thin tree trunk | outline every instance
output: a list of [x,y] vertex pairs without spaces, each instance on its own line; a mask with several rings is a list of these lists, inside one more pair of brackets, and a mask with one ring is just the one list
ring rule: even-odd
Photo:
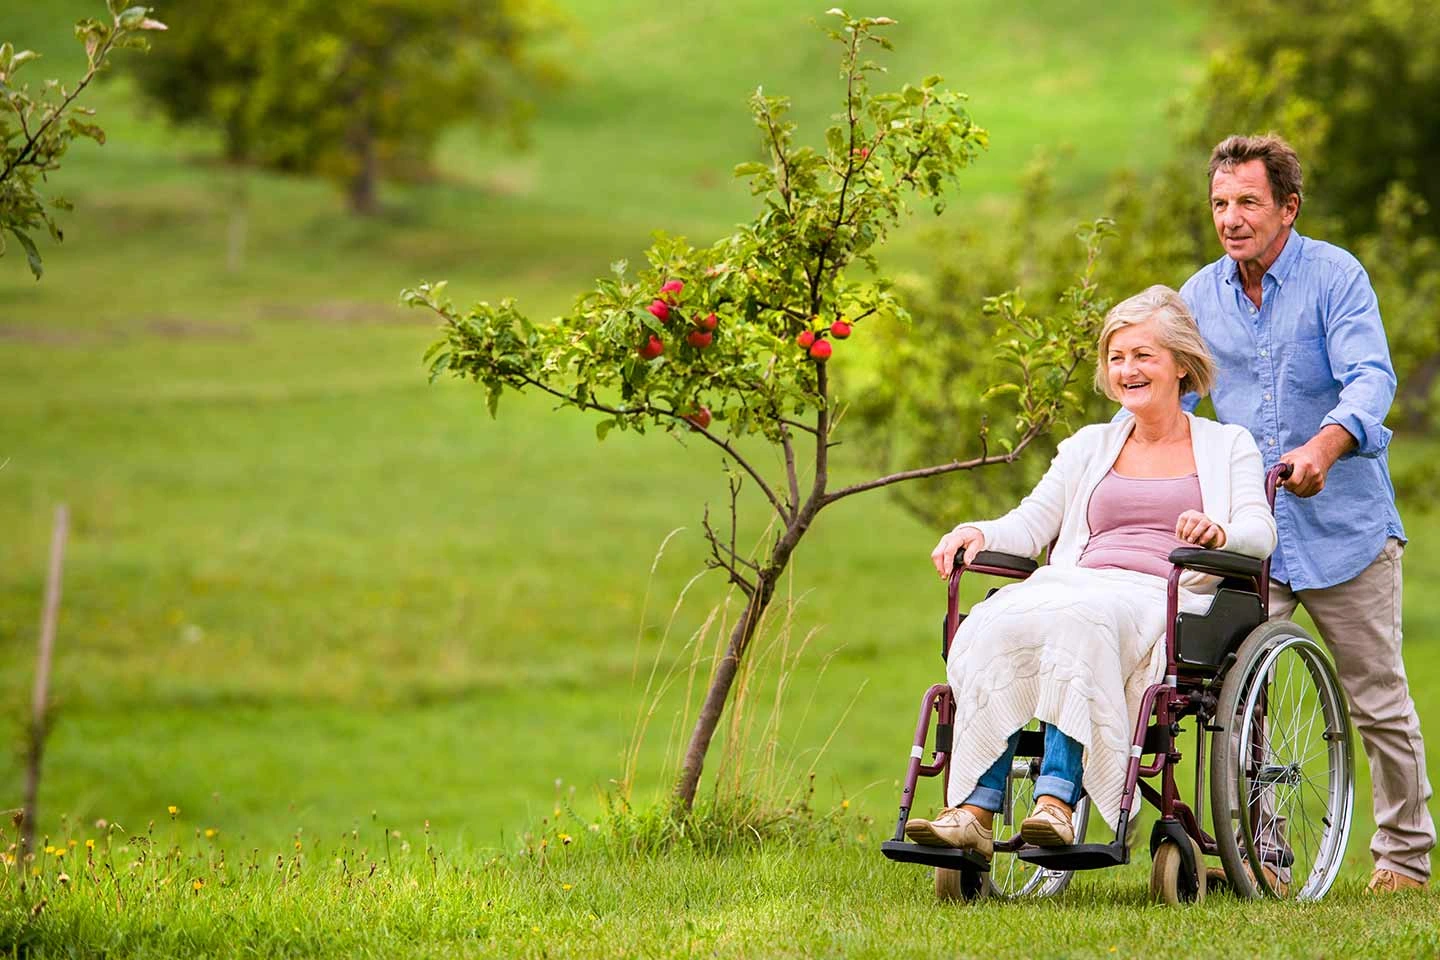
[[378,160],[373,131],[369,116],[362,114],[351,128],[348,142],[356,164],[356,169],[348,184],[348,194],[350,209],[355,214],[369,216],[378,212]]
[[762,616],[773,598],[775,587],[798,543],[819,509],[819,499],[813,498],[797,514],[783,537],[776,543],[766,566],[756,579],[755,590],[732,633],[724,656],[716,668],[690,738],[675,789],[675,798],[682,812],[688,812],[693,806],[708,749],[721,719],[739,666],[757,629]]
[[40,633],[27,756],[22,854],[33,851],[38,792],[45,739],[48,732],[48,692],[51,661],[60,600],[64,552],[68,531],[68,508],[62,504],[56,508]]

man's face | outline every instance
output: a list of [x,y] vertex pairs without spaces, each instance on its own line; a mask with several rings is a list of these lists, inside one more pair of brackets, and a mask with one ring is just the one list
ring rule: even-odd
[[1212,178],[1210,199],[1213,221],[1221,244],[1230,258],[1242,262],[1257,262],[1267,269],[1283,249],[1288,231],[1298,213],[1299,199],[1292,193],[1282,204],[1275,201],[1263,161],[1256,159],[1234,166],[1231,170],[1218,169]]

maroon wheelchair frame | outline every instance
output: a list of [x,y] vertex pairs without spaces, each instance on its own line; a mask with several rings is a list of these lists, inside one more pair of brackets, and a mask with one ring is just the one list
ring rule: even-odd
[[[1151,854],[1167,839],[1177,843],[1186,875],[1193,877],[1204,866],[1195,862],[1190,840],[1206,855],[1219,854],[1217,841],[1202,829],[1199,807],[1204,801],[1205,736],[1196,730],[1196,810],[1180,799],[1174,772],[1183,755],[1176,749],[1180,721],[1189,716],[1214,717],[1217,695],[1228,662],[1197,674],[1180,662],[1177,645],[1179,579],[1186,569],[1195,569],[1251,584],[1260,601],[1261,623],[1268,615],[1269,559],[1264,560],[1253,574],[1254,560],[1216,550],[1176,550],[1167,586],[1165,678],[1145,690],[1134,732],[1115,838],[1112,842],[1045,848],[1024,845],[1018,833],[995,844],[995,853],[1009,853],[1049,870],[1081,870],[1128,863],[1127,825],[1136,790],[1161,813],[1150,840]],[[922,698],[894,836],[882,844],[882,851],[889,859],[961,870],[968,891],[979,891],[979,875],[989,870],[989,862],[971,851],[918,845],[903,839],[919,778],[943,775],[947,795],[955,703],[948,683],[932,684]],[[1007,566],[992,562],[956,563],[949,580],[944,634],[947,645],[964,617],[959,612],[959,582],[965,571],[1022,580],[1037,568],[1033,561],[1023,560],[1024,566]],[[1290,464],[1280,463],[1266,474],[1267,499],[1273,512],[1277,484],[1290,475]],[[1039,756],[1040,733],[1025,731],[1017,755]],[[930,764],[923,763],[932,715],[937,723],[936,747]],[[1161,777],[1158,789],[1141,778]]]

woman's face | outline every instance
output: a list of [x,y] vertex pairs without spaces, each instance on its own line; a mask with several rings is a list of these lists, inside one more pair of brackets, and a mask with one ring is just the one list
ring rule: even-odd
[[1151,319],[1119,329],[1112,336],[1107,348],[1107,372],[1112,391],[1124,408],[1138,416],[1172,412],[1178,408],[1181,393],[1180,384],[1185,375],[1169,349],[1160,345],[1155,323]]

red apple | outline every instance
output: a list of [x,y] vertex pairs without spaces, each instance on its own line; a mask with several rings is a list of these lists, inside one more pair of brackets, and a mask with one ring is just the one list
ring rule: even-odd
[[833,348],[831,344],[828,340],[821,339],[816,341],[809,347],[809,355],[818,362],[824,362],[830,358]]
[[803,349],[809,349],[816,341],[816,337],[814,332],[810,330],[804,330],[796,337],[796,343]]
[[697,349],[703,349],[709,346],[713,339],[713,334],[707,331],[699,330],[692,330],[687,337],[687,342],[693,347]]
[[712,312],[703,318],[697,318],[695,321],[696,326],[703,330],[713,332],[718,324],[718,318],[716,314]]
[[684,419],[700,429],[707,429],[712,421],[712,417],[711,413],[707,407],[701,406],[696,412],[684,415]]
[[651,333],[646,342],[638,348],[638,352],[641,357],[647,360],[652,360],[662,354],[664,350],[663,340]]
[[670,307],[664,300],[656,299],[646,308],[650,313],[663,323],[668,323]]
[[843,320],[838,320],[832,324],[830,330],[831,334],[835,339],[840,340],[846,339],[851,335],[852,327],[850,323]]
[[679,280],[669,280],[660,287],[660,295],[673,304],[678,298],[678,294],[684,289],[684,282]]

